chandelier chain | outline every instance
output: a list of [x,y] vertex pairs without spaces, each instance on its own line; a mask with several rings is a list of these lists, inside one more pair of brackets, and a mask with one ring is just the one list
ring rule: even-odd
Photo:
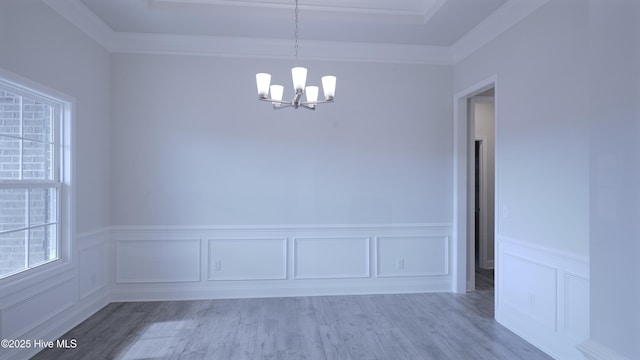
[[298,9],[298,0],[296,0],[295,3],[295,46],[294,44],[295,52],[295,66],[298,67],[298,47],[299,49],[298,42],[299,31],[298,26],[298,16],[299,18]]

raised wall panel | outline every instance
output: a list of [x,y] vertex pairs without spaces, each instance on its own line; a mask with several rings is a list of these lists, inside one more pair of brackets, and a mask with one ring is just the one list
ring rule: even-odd
[[321,279],[344,278],[356,278],[369,277],[369,237],[327,237],[325,238],[319,237],[317,238],[298,238],[294,239],[294,275],[295,279]]
[[74,304],[77,296],[75,278],[71,277],[66,277],[62,279],[54,281],[48,284],[39,291],[28,297],[2,310],[1,315],[1,334],[3,339],[20,339],[23,334],[28,331],[37,327]]
[[589,311],[589,281],[584,277],[569,273],[565,273],[564,279],[565,289],[565,331],[568,336],[578,341],[585,341],[589,336],[589,322],[590,316]]
[[116,282],[121,283],[187,282],[200,281],[200,239],[189,239],[177,240],[134,240],[118,241],[116,249]]
[[500,302],[529,317],[532,321],[539,322],[552,331],[556,330],[556,310],[557,287],[556,272],[554,268],[506,253],[500,261],[503,267],[500,271],[500,285],[501,291]]
[[577,349],[577,345],[588,339],[589,331],[589,267],[587,258],[582,257],[539,246],[531,243],[498,236],[497,240],[498,258],[498,272],[496,276],[496,296],[497,300],[496,319],[503,325],[557,359],[585,359]]
[[107,262],[108,252],[106,244],[102,243],[97,243],[89,247],[81,248],[79,251],[79,290],[81,299],[86,297],[106,286],[107,282]]
[[[315,225],[172,227],[117,227],[112,229],[115,280],[109,295],[113,301],[177,300],[289,296],[307,296],[451,291],[451,279],[448,275],[451,224],[422,224],[384,225]],[[392,251],[400,251],[405,258],[405,273],[382,272],[383,277],[371,276],[378,273],[377,241],[373,239],[382,239],[380,259],[396,256]]]
[[254,280],[277,279],[286,279],[286,238],[266,238],[262,239],[209,239],[208,276],[208,280]]
[[448,237],[444,236],[395,236],[391,237],[377,237],[377,277],[422,276],[448,275]]

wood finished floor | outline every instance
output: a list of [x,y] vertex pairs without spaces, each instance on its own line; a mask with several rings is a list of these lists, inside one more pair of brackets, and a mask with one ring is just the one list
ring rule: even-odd
[[475,287],[477,291],[489,291],[493,292],[494,288],[494,269],[488,269],[476,268],[475,275]]
[[78,347],[72,350],[46,349],[33,358],[38,360],[65,359],[337,359],[523,359],[530,360],[551,358],[500,325],[493,318],[493,299],[492,274],[485,273],[484,280],[477,282],[483,290],[465,294],[437,293],[429,294],[341,296],[222,300],[112,303],[63,336],[62,339],[77,339]]

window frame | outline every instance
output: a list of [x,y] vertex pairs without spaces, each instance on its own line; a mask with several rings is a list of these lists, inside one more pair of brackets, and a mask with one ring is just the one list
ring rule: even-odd
[[[52,106],[52,138],[42,142],[50,143],[53,147],[52,169],[50,171],[54,174],[51,180],[29,179],[8,179],[0,180],[0,188],[4,189],[17,188],[31,190],[41,188],[46,189],[55,188],[57,193],[56,214],[56,258],[30,267],[27,260],[26,269],[0,276],[0,292],[7,286],[11,286],[18,282],[26,284],[31,281],[40,281],[43,276],[54,276],[59,273],[66,271],[73,265],[72,249],[75,236],[75,212],[74,205],[75,186],[73,182],[74,160],[73,148],[74,132],[72,124],[72,116],[75,112],[75,101],[72,97],[6,70],[0,68],[0,85],[3,89],[16,95],[21,96]],[[35,228],[39,226],[48,226],[43,224],[32,227],[28,218],[25,229]],[[22,132],[19,138],[24,139]]]

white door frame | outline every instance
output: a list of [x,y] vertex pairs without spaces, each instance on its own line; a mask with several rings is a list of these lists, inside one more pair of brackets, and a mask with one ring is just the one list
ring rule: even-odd
[[[495,244],[495,236],[489,232],[490,226],[490,219],[496,216],[490,217],[489,206],[489,185],[493,186],[493,184],[489,184],[488,170],[487,166],[489,158],[488,149],[489,145],[487,136],[479,136],[475,135],[475,141],[480,141],[480,151],[479,155],[480,169],[480,223],[480,233],[478,234],[479,242],[479,254],[478,258],[480,263],[480,267],[485,269],[494,268],[494,261],[492,255],[490,258],[488,242],[492,236]],[[474,96],[471,100],[470,105],[473,109],[475,104],[482,103],[486,103],[495,104],[495,96]],[[475,124],[475,111],[471,114],[470,121]],[[495,191],[491,192],[495,195]],[[493,212],[495,215],[495,208]]]
[[[473,187],[474,183],[472,170],[474,165],[469,159],[473,159],[475,137],[474,124],[469,119],[468,103],[470,98],[488,89],[494,87],[496,91],[495,106],[496,130],[497,126],[498,103],[497,99],[498,83],[496,74],[471,86],[464,90],[454,94],[454,165],[453,169],[454,187],[454,211],[453,215],[454,221],[453,265],[455,270],[455,275],[453,279],[453,292],[462,293],[475,288],[475,269],[467,265],[475,263],[474,252],[468,250],[473,249],[474,243],[473,234],[474,230]],[[495,267],[499,266],[496,254],[495,259]],[[498,287],[498,280],[495,284],[496,292]],[[496,150],[497,148],[497,135],[496,138]]]

